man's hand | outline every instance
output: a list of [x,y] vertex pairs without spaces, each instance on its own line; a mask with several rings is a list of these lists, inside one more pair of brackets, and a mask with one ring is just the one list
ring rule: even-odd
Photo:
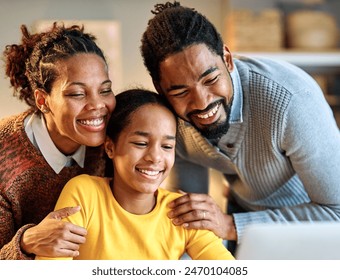
[[214,200],[210,196],[203,194],[188,193],[180,197],[169,203],[169,206],[172,210],[168,213],[168,217],[172,220],[173,224],[179,226],[181,225],[188,229],[207,229],[212,231],[221,238],[227,240],[237,240],[237,234],[232,215],[224,214]]
[[79,255],[79,245],[85,242],[85,237],[87,233],[86,229],[67,222],[62,221],[60,220],[74,214],[80,210],[79,206],[75,207],[68,207],[50,213],[37,225],[26,230],[23,235],[21,242],[21,246],[22,250],[29,254],[33,254],[48,257],[75,257]]

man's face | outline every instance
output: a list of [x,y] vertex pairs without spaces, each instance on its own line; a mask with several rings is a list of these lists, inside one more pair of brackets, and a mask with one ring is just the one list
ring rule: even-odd
[[224,61],[219,56],[210,51],[204,43],[190,46],[182,51],[166,58],[160,65],[160,83],[155,85],[158,91],[164,94],[180,118],[191,123],[194,126],[206,137],[211,139],[219,137],[227,131],[228,127],[228,117],[230,109],[230,104],[233,94],[232,84],[229,72],[233,70],[233,65],[230,53],[225,47]]

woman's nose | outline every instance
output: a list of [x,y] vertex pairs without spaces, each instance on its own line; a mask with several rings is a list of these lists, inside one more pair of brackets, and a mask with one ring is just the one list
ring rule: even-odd
[[105,103],[101,97],[97,95],[98,96],[93,96],[88,98],[87,107],[90,110],[95,110],[100,109],[105,107]]

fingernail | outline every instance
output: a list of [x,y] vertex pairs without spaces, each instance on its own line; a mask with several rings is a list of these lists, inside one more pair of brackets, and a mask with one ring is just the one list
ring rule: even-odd
[[188,223],[184,223],[182,226],[185,228],[186,228],[190,225]]
[[173,206],[174,208],[174,202],[172,200],[169,204],[168,202],[168,207],[172,208]]
[[168,212],[168,217],[171,218],[174,216],[174,212],[173,211],[169,211],[171,212]]
[[180,221],[177,217],[176,219],[173,219],[173,223],[176,225],[177,225],[181,222]]

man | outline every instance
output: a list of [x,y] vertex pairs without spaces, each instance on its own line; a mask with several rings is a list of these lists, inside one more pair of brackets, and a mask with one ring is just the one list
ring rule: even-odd
[[[190,8],[183,7],[178,2],[170,3],[155,5],[154,17],[149,22],[142,39],[141,53],[157,91],[165,96],[179,117],[176,166],[173,171],[171,184],[189,193],[172,203],[173,210],[168,214],[175,224],[191,228],[204,228],[212,230],[217,235],[227,240],[240,241],[246,225],[257,223],[282,223],[302,221],[340,221],[340,135],[333,114],[316,82],[303,71],[290,64],[263,59],[257,60],[243,57],[233,58],[214,26],[201,14]],[[216,169],[224,174],[230,185],[228,200],[228,214],[223,213],[208,195],[199,193],[207,192],[208,168]]]

